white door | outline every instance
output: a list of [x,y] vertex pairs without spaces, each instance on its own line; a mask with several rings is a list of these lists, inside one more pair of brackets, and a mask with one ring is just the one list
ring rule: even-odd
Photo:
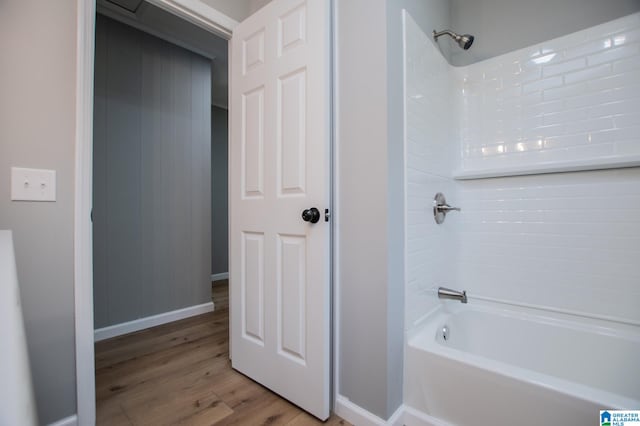
[[[230,201],[231,354],[233,367],[321,419],[329,417],[330,365],[330,226],[325,220],[325,209],[329,207],[330,193],[330,2],[325,0],[274,0],[235,28],[231,40]],[[313,207],[319,211],[317,223],[302,220],[302,212]],[[310,211],[305,219],[314,219]]]

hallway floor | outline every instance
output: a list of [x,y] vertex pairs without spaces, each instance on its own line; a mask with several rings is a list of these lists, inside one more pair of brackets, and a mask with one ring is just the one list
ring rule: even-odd
[[[96,388],[98,425],[231,425],[314,425],[322,423],[284,399],[232,369],[228,356],[228,282],[218,281],[211,287],[216,311],[194,317],[96,343]],[[324,424],[331,425],[347,425],[345,421],[334,415]]]

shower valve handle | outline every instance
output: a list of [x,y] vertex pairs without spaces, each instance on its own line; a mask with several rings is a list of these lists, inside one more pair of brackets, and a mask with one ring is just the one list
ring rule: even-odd
[[452,211],[461,211],[460,207],[453,207],[447,204],[445,196],[441,193],[437,193],[434,199],[433,210],[434,218],[437,224],[441,224],[445,221],[446,214]]
[[450,211],[461,211],[461,208],[457,207],[453,207],[447,204],[443,204],[441,205],[437,205],[436,208],[438,211],[446,213]]

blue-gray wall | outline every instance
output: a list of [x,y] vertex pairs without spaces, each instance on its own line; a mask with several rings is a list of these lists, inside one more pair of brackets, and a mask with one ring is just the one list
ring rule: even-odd
[[203,303],[210,301],[211,212],[211,119],[210,102],[211,64],[209,60],[189,51],[98,14],[96,30],[95,101],[94,106],[94,201],[93,209],[94,263],[94,327],[99,328]]
[[211,148],[212,154],[211,164],[212,190],[211,205],[212,219],[211,245],[212,249],[211,274],[228,273],[228,114],[227,110],[213,106],[211,110],[212,144]]

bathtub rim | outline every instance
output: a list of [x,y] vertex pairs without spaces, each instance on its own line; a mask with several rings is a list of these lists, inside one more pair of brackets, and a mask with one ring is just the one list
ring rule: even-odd
[[620,318],[588,315],[580,312],[574,312],[561,309],[531,305],[474,295],[468,295],[469,303],[462,304],[456,301],[439,300],[437,305],[413,323],[412,327],[406,330],[407,343],[420,333],[424,326],[440,313],[454,314],[464,310],[473,310],[508,316],[526,320],[532,320],[549,324],[555,324],[585,331],[592,331],[596,330],[598,334],[604,334],[614,337],[619,337],[640,342],[640,322],[619,320]]
[[633,398],[532,370],[506,362],[496,360],[459,349],[445,346],[439,343],[436,338],[439,327],[449,316],[465,311],[475,311],[520,319],[537,321],[546,325],[559,325],[576,330],[593,332],[612,337],[618,337],[640,342],[640,327],[613,322],[605,324],[599,319],[592,319],[586,324],[577,320],[569,314],[542,312],[528,308],[522,308],[491,301],[476,301],[471,304],[463,305],[458,302],[442,301],[418,322],[407,334],[407,350],[423,351],[433,355],[484,370],[503,377],[522,381],[552,391],[599,406],[603,409],[625,409],[630,410],[640,408],[640,401]]

